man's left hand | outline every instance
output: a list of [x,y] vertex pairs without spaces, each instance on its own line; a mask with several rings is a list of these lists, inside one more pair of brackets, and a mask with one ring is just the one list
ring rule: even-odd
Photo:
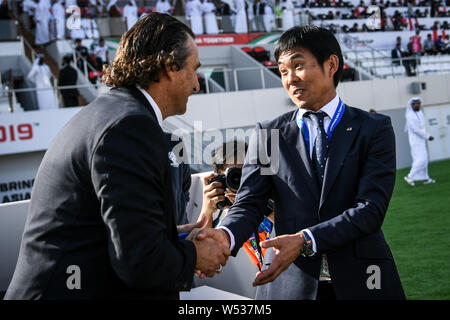
[[299,233],[290,235],[283,235],[264,241],[260,243],[261,247],[266,248],[273,247],[274,251],[274,257],[269,268],[261,272],[258,272],[252,286],[263,285],[276,279],[283,271],[287,269],[292,262],[298,257],[305,241],[304,235],[300,232]]

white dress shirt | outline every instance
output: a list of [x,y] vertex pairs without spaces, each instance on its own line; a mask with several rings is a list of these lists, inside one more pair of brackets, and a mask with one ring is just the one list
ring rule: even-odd
[[143,93],[143,94],[147,99],[152,107],[155,113],[159,124],[162,129],[162,122],[163,120],[161,111],[159,107],[154,100],[147,91],[143,89],[138,85],[135,86]]

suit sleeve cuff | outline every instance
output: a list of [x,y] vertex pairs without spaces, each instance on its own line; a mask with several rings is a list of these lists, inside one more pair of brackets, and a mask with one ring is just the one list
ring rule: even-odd
[[312,249],[315,255],[316,252],[317,254],[317,249],[315,239],[312,233],[309,229],[304,229],[300,231],[304,234],[305,234],[311,239],[312,243]]
[[229,248],[231,252],[234,248],[235,244],[235,239],[233,234],[232,233],[227,227],[223,226],[219,226],[218,228],[217,226],[217,229],[221,229],[225,230],[228,234],[230,238],[230,248]]

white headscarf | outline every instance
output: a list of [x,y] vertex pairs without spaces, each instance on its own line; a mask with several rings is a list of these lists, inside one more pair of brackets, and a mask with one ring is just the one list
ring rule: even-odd
[[109,11],[112,6],[116,4],[117,0],[110,0],[107,6],[107,11]]
[[422,107],[421,107],[419,111],[415,111],[412,106],[413,103],[416,102],[420,102],[422,105],[422,101],[420,97],[414,97],[410,99],[407,104],[405,115],[406,122],[405,123],[405,127],[404,131],[407,132],[408,130],[408,118],[412,116],[414,116],[418,117],[418,118],[421,123],[425,121],[424,112],[423,114]]

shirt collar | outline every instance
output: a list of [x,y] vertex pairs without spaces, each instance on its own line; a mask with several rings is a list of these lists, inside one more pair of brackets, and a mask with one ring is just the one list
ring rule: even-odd
[[163,120],[161,111],[158,105],[157,104],[147,91],[143,89],[138,85],[135,86],[141,91],[148,101],[152,107],[154,111],[157,118],[158,123],[162,129],[162,122]]
[[[340,99],[338,95],[336,93],[336,96],[329,102],[321,108],[320,109],[318,112],[320,111],[325,113],[328,117],[332,118],[334,115],[339,104]],[[310,110],[299,108],[299,114],[302,118],[304,114]]]

